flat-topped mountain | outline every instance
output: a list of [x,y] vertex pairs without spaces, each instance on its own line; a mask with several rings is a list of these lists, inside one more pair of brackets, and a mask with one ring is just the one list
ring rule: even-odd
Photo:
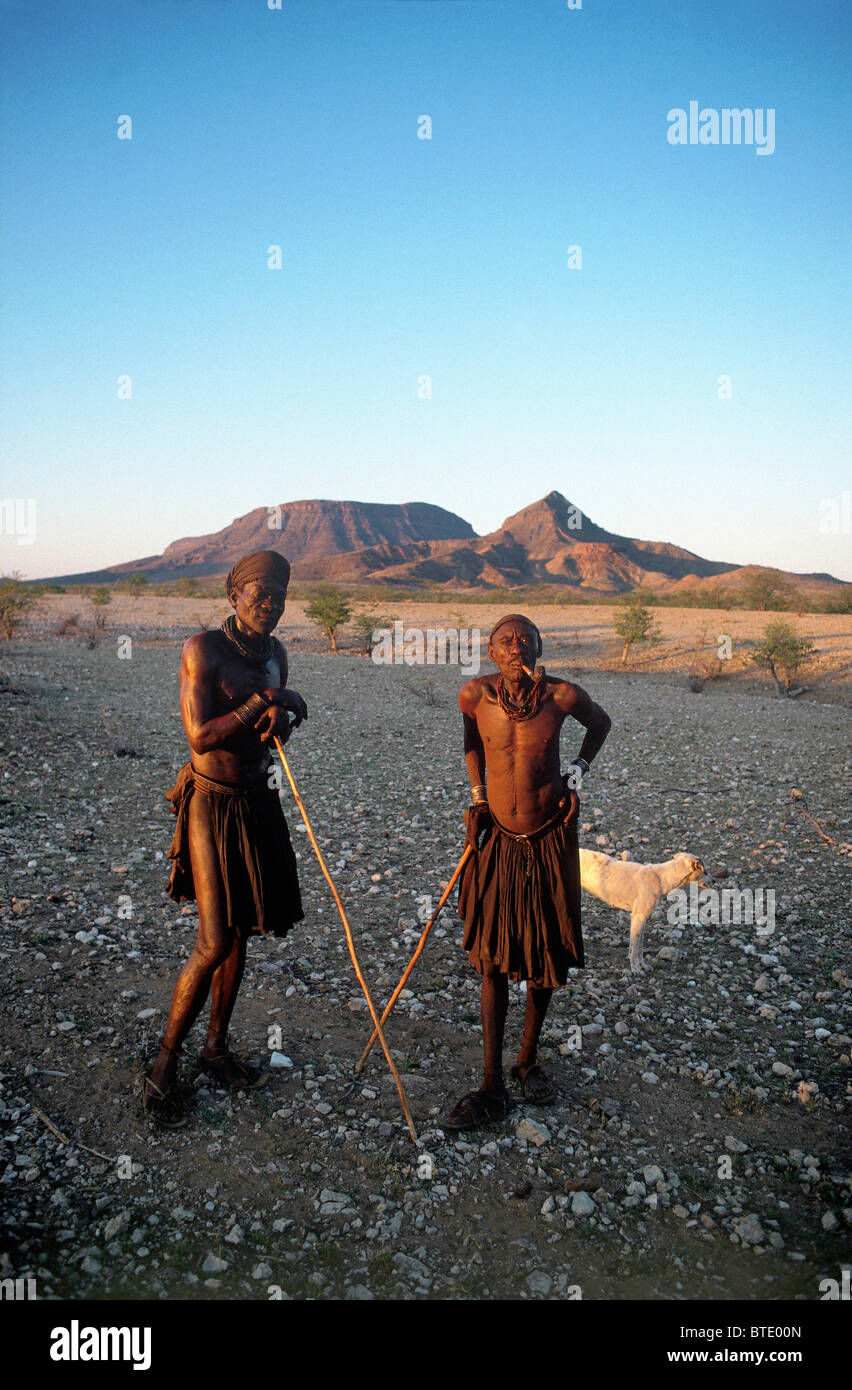
[[213,534],[174,540],[163,553],[88,573],[63,577],[70,581],[103,583],[139,572],[152,581],[163,581],[185,576],[202,577],[225,575],[239,556],[260,549],[272,549],[286,556],[299,570],[300,579],[322,572],[325,558],[360,550],[366,547],[410,544],[422,541],[474,538],[475,534],[470,524],[455,514],[440,507],[420,502],[389,504],[316,499],[258,507]]
[[[443,508],[425,503],[381,504],[350,501],[308,500],[257,508],[213,534],[176,540],[161,554],[86,574],[61,577],[70,582],[107,582],[140,572],[155,582],[185,577],[224,576],[238,557],[256,549],[274,549],[290,559],[294,580],[385,581],[406,585],[437,584],[451,588],[553,584],[576,589],[587,595],[620,593],[642,586],[664,592],[713,586],[724,576],[724,585],[736,588],[762,568],[708,560],[674,544],[619,536],[596,524],[558,491],[554,491],[506,519],[498,530],[479,537],[467,521]],[[829,575],[786,575],[787,581],[805,595],[844,585]]]

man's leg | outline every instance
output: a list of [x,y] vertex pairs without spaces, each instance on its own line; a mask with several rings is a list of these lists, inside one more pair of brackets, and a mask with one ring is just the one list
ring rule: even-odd
[[552,989],[535,988],[528,984],[524,1031],[516,1067],[513,1071],[520,1081],[526,1100],[540,1103],[551,1098],[553,1094],[552,1084],[537,1065],[536,1060],[538,1043],[553,991]]
[[490,976],[483,974],[481,989],[481,1012],[483,1040],[484,1073],[483,1084],[479,1091],[467,1094],[460,1099],[442,1123],[448,1130],[468,1130],[504,1118],[513,1105],[506,1093],[502,1070],[502,1058],[503,1042],[508,1005],[508,978],[505,974]]
[[247,936],[238,934],[228,957],[218,967],[213,975],[211,991],[211,1007],[207,1038],[204,1052],[208,1057],[219,1056],[225,1053],[229,1023],[245,968]]
[[483,1040],[484,1070],[483,1090],[495,1096],[501,1095],[505,1090],[502,1067],[503,1044],[508,1006],[508,977],[504,975],[488,976],[483,975],[481,990],[481,1013]]
[[207,1000],[214,974],[231,956],[235,945],[234,934],[225,922],[224,900],[217,852],[210,825],[207,798],[197,793],[192,796],[189,811],[189,841],[198,906],[199,928],[195,948],[179,973],[174,992],[161,1050],[151,1072],[151,1082],[164,1093],[175,1081],[179,1049]]

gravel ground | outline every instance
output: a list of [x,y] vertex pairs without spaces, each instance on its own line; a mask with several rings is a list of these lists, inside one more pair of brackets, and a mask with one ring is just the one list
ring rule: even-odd
[[[120,661],[113,641],[18,640],[3,649],[1,832],[9,889],[0,905],[0,954],[6,981],[2,1027],[2,1274],[35,1277],[40,1298],[368,1298],[819,1299],[819,1283],[850,1262],[852,1199],[849,1157],[850,1040],[848,717],[839,703],[781,700],[715,683],[694,695],[676,677],[591,673],[582,681],[614,721],[583,798],[581,843],[653,863],[684,849],[702,856],[715,886],[775,892],[775,926],[667,922],[664,902],[646,932],[646,974],[627,973],[627,917],[585,896],[587,964],[553,1000],[541,1057],[560,1089],[553,1108],[519,1107],[505,1125],[452,1140],[435,1127],[439,1115],[478,1079],[478,980],[460,949],[459,919],[447,908],[387,1030],[420,1133],[413,1146],[379,1050],[353,1086],[353,1065],[371,1029],[334,908],[288,794],[284,804],[299,854],[307,919],[284,941],[253,939],[233,1027],[236,1049],[270,1066],[269,1084],[250,1095],[228,1094],[197,1071],[198,1028],[186,1045],[183,1076],[192,1098],[188,1128],[172,1134],[151,1129],[140,1112],[138,1070],[162,1032],[175,976],[194,939],[194,905],[179,908],[164,896],[172,821],[163,794],[188,753],[177,709],[178,643],[146,638]],[[458,862],[467,794],[457,707],[458,669],[377,667],[367,660],[309,652],[294,644],[290,683],[306,696],[312,715],[290,744],[291,765],[353,923],[361,961],[375,997],[383,1003],[415,946],[422,914]],[[507,1045],[518,1043],[524,996],[513,986]],[[822,838],[790,791],[795,788],[835,845]],[[565,762],[580,746],[572,727],[562,737]]]

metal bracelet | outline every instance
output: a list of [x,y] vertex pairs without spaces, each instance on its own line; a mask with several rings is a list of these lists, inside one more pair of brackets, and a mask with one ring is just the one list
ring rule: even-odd
[[259,717],[272,703],[262,692],[255,692],[239,707],[233,711],[239,722],[245,726],[255,723]]

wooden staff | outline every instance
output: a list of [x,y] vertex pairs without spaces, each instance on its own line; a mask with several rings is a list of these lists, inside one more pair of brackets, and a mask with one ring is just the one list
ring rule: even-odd
[[[425,946],[428,935],[444,906],[472,851],[472,847],[467,845],[460,861],[447,885],[438,905],[424,929],[414,953],[383,1013],[380,1022],[384,1025]],[[364,1066],[377,1037],[381,1037],[381,1033],[375,1029],[355,1069],[356,1074],[360,1073]]]
[[374,1036],[378,1036],[389,1067],[395,1081],[405,1117],[413,1143],[418,1144],[418,1138],[401,1081],[382,1032],[379,1019],[358,962],[350,926],[340,897],[315,836],[306,811],[296,785],[280,739],[275,737],[275,745],[321,869],[330,887],[344,927],[347,942],[354,969],[368,1005],[376,1030]]

